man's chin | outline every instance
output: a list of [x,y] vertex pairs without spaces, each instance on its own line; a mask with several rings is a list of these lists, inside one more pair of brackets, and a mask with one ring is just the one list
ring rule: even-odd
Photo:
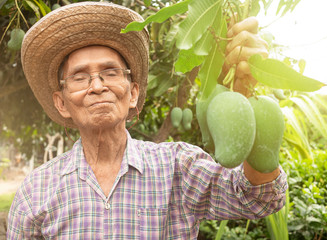
[[92,119],[89,124],[89,127],[94,128],[113,128],[118,125],[125,124],[126,120],[127,119],[121,119],[115,116],[113,116],[113,114],[108,113],[105,113],[101,114],[96,114],[96,115],[92,117]]

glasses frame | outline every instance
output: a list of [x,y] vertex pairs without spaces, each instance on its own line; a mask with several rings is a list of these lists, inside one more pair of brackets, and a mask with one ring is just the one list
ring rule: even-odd
[[[93,79],[94,78],[98,77],[102,82],[104,81],[102,77],[101,78],[101,73],[103,73],[107,71],[118,70],[122,70],[124,75],[129,75],[131,74],[131,70],[130,69],[116,68],[110,68],[96,73],[91,75],[91,74],[86,73],[82,73],[83,74],[85,75],[89,75],[88,88],[85,89],[85,90],[89,88],[91,83]],[[81,73],[78,73],[78,74],[71,75],[67,77],[66,78],[59,81],[60,85],[66,85],[66,80],[74,76],[81,74]]]

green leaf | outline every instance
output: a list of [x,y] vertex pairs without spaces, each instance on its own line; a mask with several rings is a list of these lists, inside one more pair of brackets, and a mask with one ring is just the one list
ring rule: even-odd
[[153,89],[153,96],[156,97],[160,96],[165,93],[168,89],[174,85],[174,82],[170,75],[166,73],[161,73],[163,74],[158,75],[156,79],[153,79],[151,80],[157,82],[157,87]]
[[281,15],[282,16],[284,16],[288,11],[292,12],[296,6],[301,0],[290,0],[284,1],[286,0],[280,0],[277,10],[276,15],[278,15],[278,14],[284,6],[284,9]]
[[295,110],[294,109],[287,107],[285,107],[281,108],[283,114],[287,120],[287,124],[289,124],[289,128],[287,127],[286,129],[292,129],[292,131],[285,131],[284,134],[284,139],[289,143],[295,147],[297,148],[297,149],[304,158],[311,158],[310,152],[311,148],[308,141],[308,137],[307,137],[303,128],[300,122],[299,123],[300,116],[296,115],[293,110]]
[[266,1],[262,1],[262,2],[264,6],[265,14],[267,14],[267,11],[273,1],[274,0],[268,0]]
[[217,12],[221,6],[222,2],[221,0],[203,0],[199,1],[195,0],[190,2],[189,6],[189,10],[187,18],[180,24],[179,33],[176,42],[176,46],[180,49],[190,49],[202,36],[205,31],[207,31],[208,27],[211,26],[216,16]]
[[252,5],[250,8],[250,11],[249,16],[257,16],[260,11],[260,7],[259,0],[252,0],[251,6]]
[[[204,100],[208,98],[210,94],[217,84],[217,80],[221,72],[222,68],[225,58],[224,53],[226,45],[226,42],[221,42],[217,45],[215,41],[209,55],[205,59],[200,69],[198,76],[201,82],[200,93],[200,100]],[[225,19],[221,24],[221,29],[220,27],[221,32],[218,36],[225,37],[227,33],[227,25]]]
[[155,14],[148,17],[145,21],[141,22],[133,22],[127,25],[126,28],[121,30],[121,33],[126,33],[132,31],[140,31],[148,24],[152,22],[162,23],[163,22],[169,18],[174,15],[179,14],[185,13],[188,9],[188,5],[191,0],[185,0],[185,1],[163,8],[160,10]]
[[303,101],[301,98],[295,97],[289,99],[294,102],[301,110],[307,117],[309,120],[317,130],[321,133],[323,137],[327,139],[327,130],[326,123],[324,120],[323,116],[320,112],[316,105],[315,105],[311,99],[304,95],[302,95]]
[[158,77],[155,75],[149,74],[148,77],[148,82],[147,91],[148,91],[158,86]]
[[278,14],[284,5],[285,1],[284,0],[280,0],[277,10],[276,15],[278,15]]
[[0,9],[1,9],[3,5],[8,1],[6,0],[0,0]]
[[145,7],[146,5],[147,7],[151,5],[151,0],[144,0]]
[[[208,55],[215,40],[212,31],[213,31],[215,35],[219,36],[221,32],[221,26],[223,22],[223,19],[222,8],[218,8],[220,9],[218,10],[215,18],[212,25],[212,29],[207,29],[207,30],[203,35],[199,41],[195,44],[194,49],[194,54],[206,56]],[[210,25],[209,28],[211,27]]]
[[321,95],[315,94],[310,94],[309,97],[314,100],[314,102],[318,105],[319,105],[320,108],[322,108],[322,110],[327,112],[327,103]]
[[[215,45],[217,45],[215,40],[213,34],[220,35],[222,31],[220,27],[223,27],[223,17],[221,8],[217,11],[215,19],[213,23],[212,30],[214,33],[208,30],[204,33],[201,39],[195,44],[194,48],[189,49],[184,51],[184,49],[180,50],[178,58],[175,64],[175,72],[181,72],[185,73],[191,71],[195,67],[200,65],[204,60],[204,56],[208,55],[211,49]],[[224,48],[224,44],[222,42],[220,47]]]
[[225,231],[225,228],[228,222],[228,220],[222,220],[220,223],[217,234],[216,233],[215,240],[221,240],[223,235]]
[[194,54],[194,51],[192,47],[191,49],[187,50],[180,50],[179,52],[177,61],[175,63],[175,71],[185,73],[190,71],[195,67],[201,65],[204,59],[204,56],[198,56]]
[[272,240],[277,240],[277,236],[275,236],[275,234],[278,235],[279,230],[278,225],[278,224],[275,219],[273,215],[270,215],[265,218],[267,226],[268,231],[270,236]]
[[321,219],[316,218],[312,216],[308,216],[306,219],[306,221],[310,223],[313,222],[322,223]]
[[219,49],[219,45],[214,45],[214,46],[211,52],[206,58],[199,72],[198,76],[201,82],[201,86],[200,89],[201,95],[200,99],[203,100],[209,97],[209,96],[211,92],[214,88],[217,83],[217,80],[221,72],[222,66],[224,62],[224,56]]
[[28,0],[25,1],[28,6],[34,11],[35,15],[37,17],[37,21],[38,20],[41,18],[38,6],[36,5],[32,2]]
[[177,24],[173,24],[166,35],[165,40],[166,40],[165,42],[164,49],[167,51],[172,51],[173,48],[176,41],[176,37],[178,32],[178,22]]
[[287,89],[296,91],[300,91],[309,92],[318,90],[322,87],[327,85],[314,79],[304,76],[282,62],[278,60],[274,59],[264,59],[261,55],[255,54],[249,58],[249,63],[252,75],[259,82],[263,83],[263,84],[273,88]]
[[38,2],[37,0],[34,0],[34,2],[38,7],[39,8],[42,15],[44,16],[49,12],[51,11],[50,8],[48,12],[47,13],[47,9],[43,7],[45,6],[44,5],[46,6],[42,1]]
[[51,12],[51,8],[46,5],[44,1],[40,0],[39,1],[39,3],[46,13],[46,14]]
[[306,61],[304,59],[300,59],[298,63],[300,73],[303,74],[306,64]]

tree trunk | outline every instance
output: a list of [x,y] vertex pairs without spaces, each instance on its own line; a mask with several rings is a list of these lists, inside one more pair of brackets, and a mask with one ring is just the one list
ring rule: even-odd
[[[180,85],[178,92],[177,107],[184,108],[185,104],[189,98],[190,90],[192,87],[199,70],[199,67],[197,67],[188,73],[187,77],[184,81],[185,84]],[[162,142],[166,140],[172,132],[173,128],[170,117],[170,111],[160,128],[157,134],[153,137],[153,141],[159,143],[157,142]]]

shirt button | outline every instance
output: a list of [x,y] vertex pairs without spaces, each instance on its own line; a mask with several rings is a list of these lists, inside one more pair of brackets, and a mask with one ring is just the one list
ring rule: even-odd
[[108,210],[110,209],[110,203],[107,202],[105,205],[105,209]]
[[141,210],[137,210],[137,214],[139,218],[141,214]]

